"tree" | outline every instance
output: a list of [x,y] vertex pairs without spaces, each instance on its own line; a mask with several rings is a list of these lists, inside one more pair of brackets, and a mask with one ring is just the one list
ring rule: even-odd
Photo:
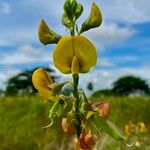
[[[35,68],[31,70],[26,70],[13,77],[12,77],[8,80],[6,89],[5,94],[7,95],[22,94],[26,93],[31,94],[37,93],[36,92],[37,90],[33,87],[32,82],[32,76],[33,72],[38,68]],[[53,74],[51,76],[54,81],[57,77],[53,75],[54,74],[54,70],[53,70],[49,68],[44,68],[48,73],[52,73]]]
[[107,96],[113,95],[113,93],[111,89],[101,89],[103,90],[99,90],[93,93],[92,96],[93,97]]
[[89,82],[87,86],[87,88],[89,91],[93,91],[94,87],[93,88],[93,83],[91,82]]
[[142,79],[138,77],[130,76],[125,76],[127,77],[123,77],[114,82],[113,85],[112,91],[117,94],[126,95],[132,94],[133,93],[137,93],[137,92],[141,94],[149,94],[150,90],[148,85],[145,80]]

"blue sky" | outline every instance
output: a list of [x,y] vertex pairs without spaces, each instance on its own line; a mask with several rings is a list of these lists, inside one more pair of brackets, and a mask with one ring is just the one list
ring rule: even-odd
[[[90,31],[84,34],[96,45],[99,58],[98,61],[97,66],[88,74],[81,75],[81,86],[84,87],[89,79],[93,81],[96,89],[111,87],[113,81],[122,76],[127,75],[134,75],[139,76],[145,79],[150,83],[150,16],[149,18],[150,10],[149,8],[150,4],[150,0],[128,0],[124,1],[116,0],[107,0],[103,1],[97,0],[80,0],[84,7],[84,12],[81,18],[79,19],[78,24],[81,24],[87,17],[89,13],[92,2],[96,3],[100,6],[103,16],[103,23],[101,27]],[[43,18],[52,29],[62,35],[67,35],[68,33],[63,25],[61,25],[61,15],[63,11],[63,6],[64,0],[24,0],[0,0],[0,87],[4,87],[6,82],[9,77],[16,74],[22,70],[40,66],[53,66],[51,54],[55,45],[44,46],[38,41],[37,30],[39,22]],[[63,76],[64,79],[68,79],[70,76]],[[55,72],[59,74],[59,70]]]

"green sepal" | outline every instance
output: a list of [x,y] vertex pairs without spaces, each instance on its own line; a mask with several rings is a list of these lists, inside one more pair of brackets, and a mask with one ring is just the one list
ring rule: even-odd
[[116,125],[113,125],[115,124],[97,115],[95,115],[91,117],[91,119],[98,129],[99,129],[105,132],[113,138],[117,140],[126,140],[126,137],[125,136]]
[[65,82],[61,83],[54,83],[47,86],[52,90],[52,95],[56,95],[60,93],[64,85],[68,83],[69,82]]
[[86,119],[87,121],[90,117],[91,119],[91,115],[92,116],[96,113],[92,111],[88,111],[88,113],[86,115]]
[[70,29],[75,25],[73,23],[69,18],[66,13],[65,11],[64,13],[61,20],[63,25],[67,27],[69,29]]
[[86,112],[90,110],[90,104],[85,94],[86,93],[81,92],[82,99],[81,112],[85,113]]
[[59,35],[53,31],[49,29],[49,28],[44,20],[41,20],[38,31],[38,34],[40,42],[44,44],[44,45],[49,44],[55,44],[53,43],[57,44],[62,37],[62,36]]
[[66,113],[70,112],[73,105],[73,103],[72,99],[68,99],[70,98],[67,99],[64,101],[65,105],[64,104],[65,111]]
[[58,117],[62,116],[63,115],[65,110],[64,105],[64,103],[60,104],[62,103],[60,103],[58,111]]
[[82,25],[81,29],[80,34],[93,28],[99,27],[101,25],[102,21],[102,15],[100,10],[98,6],[94,3],[92,5],[91,11],[89,16],[86,20]]
[[60,102],[58,101],[56,101],[53,105],[49,112],[49,118],[51,122],[53,122],[55,118],[58,114],[58,110],[60,105]]

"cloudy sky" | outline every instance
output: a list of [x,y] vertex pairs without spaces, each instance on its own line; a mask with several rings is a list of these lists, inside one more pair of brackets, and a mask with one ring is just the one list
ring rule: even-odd
[[[93,1],[100,6],[103,16],[103,23],[101,27],[86,33],[85,34],[96,46],[99,58],[96,68],[95,68],[88,74],[81,75],[81,86],[84,87],[89,79],[93,81],[96,89],[111,87],[113,81],[122,76],[127,75],[134,75],[139,76],[145,79],[150,83],[150,8],[149,10],[150,0],[126,0],[122,1],[118,0],[80,0],[84,7],[84,12],[78,22],[80,24],[86,19],[89,13],[91,5]],[[64,26],[61,25],[61,15],[63,11],[63,6],[64,0],[11,0],[0,0],[0,88],[4,86],[9,77],[25,69],[29,69],[40,66],[53,66],[51,52],[56,45],[44,46],[38,41],[37,32],[38,25],[41,19],[45,19],[47,23],[52,29],[60,34],[64,35],[68,34]],[[68,76],[64,76],[64,78],[68,78]]]

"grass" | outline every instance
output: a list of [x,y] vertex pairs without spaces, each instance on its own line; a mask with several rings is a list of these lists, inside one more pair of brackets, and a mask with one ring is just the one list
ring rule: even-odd
[[[51,106],[49,103],[43,103],[38,96],[25,96],[21,97],[6,97],[0,98],[0,150],[21,150],[19,149],[26,150],[58,150],[63,149],[67,150],[74,149],[74,145],[69,135],[65,135],[61,130],[60,120],[54,126],[43,131],[42,127],[49,124],[48,113]],[[110,96],[108,97],[101,96],[92,98],[92,101],[101,100],[109,100],[111,107],[111,114],[109,119],[114,122],[123,130],[126,123],[127,124],[130,119],[134,122],[138,122],[141,121],[145,123],[148,129],[150,129],[150,116],[149,118],[150,110],[150,97],[112,97]],[[105,150],[106,149],[112,150],[116,150],[120,149],[121,144],[115,141],[107,136],[103,136],[99,140],[100,144],[99,149]],[[125,148],[133,150],[139,149],[150,150],[150,135],[148,132],[144,137],[144,141],[142,141],[140,147],[136,147],[134,146],[130,148]]]

